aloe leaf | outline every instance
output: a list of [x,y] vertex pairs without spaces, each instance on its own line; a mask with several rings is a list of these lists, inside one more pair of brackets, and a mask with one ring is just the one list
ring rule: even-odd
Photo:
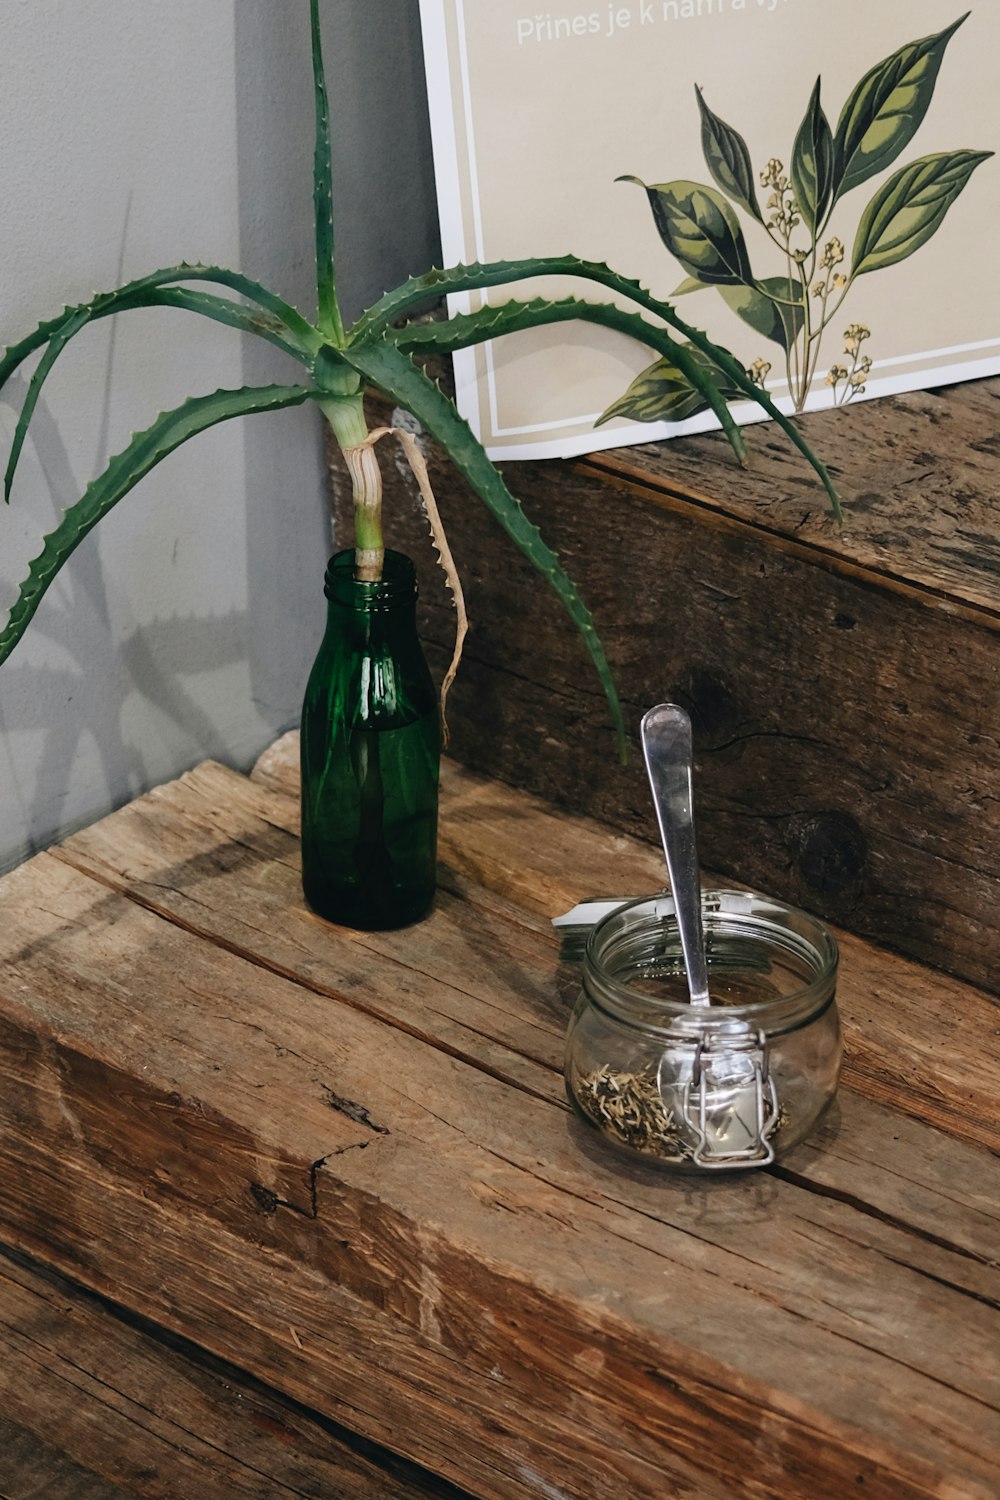
[[163,286],[129,301],[129,307],[167,306],[197,313],[246,333],[261,337],[292,357],[307,365],[311,364],[315,356],[313,339],[306,345],[294,335],[278,314],[259,307],[249,307],[225,298],[179,286]]
[[381,342],[347,349],[345,358],[368,380],[413,414],[449,455],[457,470],[466,478],[498,522],[553,589],[576,626],[597,671],[615,722],[620,754],[625,761],[626,743],[624,720],[611,671],[590,614],[555,553],[545,543],[463,419],[440,389],[399,350]]
[[602,263],[585,261],[573,256],[562,256],[473,263],[446,268],[435,268],[417,277],[412,277],[382,297],[361,315],[351,330],[348,342],[352,345],[363,344],[380,336],[387,328],[427,302],[446,296],[482,290],[542,275],[573,276],[626,290],[626,295],[636,298],[643,291],[638,282],[624,281]]
[[669,321],[686,335],[693,346],[709,356],[747,399],[756,402],[778,425],[811,466],[819,478],[828,496],[835,519],[842,523],[843,513],[840,498],[829,472],[802,435],[795,423],[782,412],[764,388],[755,383],[736,359],[720,346],[713,343],[703,332],[685,324],[674,314]]
[[409,352],[424,351],[449,352],[513,332],[563,321],[587,321],[615,329],[650,347],[680,368],[690,385],[700,393],[705,405],[713,410],[739,461],[746,459],[745,443],[717,381],[718,369],[712,361],[696,358],[692,351],[679,344],[663,329],[651,324],[637,314],[610,304],[597,304],[570,298],[554,302],[537,299],[527,302],[514,301],[485,307],[472,314],[459,314],[445,322],[411,326],[386,332],[385,338]]
[[316,353],[322,347],[323,339],[315,327],[295,308],[284,299],[249,277],[222,266],[181,266],[173,273],[154,273],[162,281],[206,281],[227,287],[275,315],[288,331],[290,338],[297,343],[303,353]]
[[[173,286],[147,287],[117,303],[111,311],[120,311],[140,307],[171,306],[205,315],[216,321],[265,338],[293,357],[309,364],[309,356],[282,335],[287,331],[277,315],[258,308],[249,308],[226,299]],[[75,310],[62,326],[50,338],[44,354],[34,371],[15,431],[4,482],[4,499],[9,502],[12,483],[31,419],[44,384],[57,358],[71,338],[95,317],[108,315],[109,308],[95,314],[90,307],[80,307]]]
[[339,344],[343,342],[344,331],[335,288],[333,201],[329,106],[323,60],[318,0],[310,0],[311,36],[315,105],[314,198],[318,320],[319,329]]
[[9,347],[0,359],[0,389],[25,359],[59,333],[76,312],[87,310],[89,322],[138,305],[145,305],[141,299],[145,291],[177,282],[206,281],[229,288],[273,314],[287,331],[289,342],[294,345],[298,356],[317,353],[324,343],[320,334],[295,308],[250,278],[222,267],[196,264],[182,264],[158,270],[110,292],[97,294],[87,303],[67,307],[55,317],[44,321],[23,339]]
[[670,303],[660,301],[638,282],[614,272],[605,264],[567,256],[482,263],[435,270],[408,281],[382,298],[360,318],[351,335],[351,343],[369,343],[391,323],[434,296],[461,293],[545,275],[571,276],[596,283],[652,312],[713,360],[748,400],[754,401],[779,425],[818,475],[829,497],[836,518],[842,519],[840,500],[829,473],[789,418],[778,408],[768,394],[753,382],[739,362],[702,332],[682,319]]
[[893,265],[910,256],[936,232],[952,204],[964,188],[976,167],[994,153],[962,150],[925,156],[900,169],[881,186],[865,210],[859,224],[852,256],[852,277]]
[[748,148],[741,134],[715,114],[705,102],[701,88],[695,84],[695,90],[701,116],[702,127],[701,134],[703,153],[714,180],[725,193],[759,221],[763,222],[755,191],[753,172]]
[[791,181],[802,216],[810,230],[814,232],[823,220],[830,201],[833,179],[833,163],[834,145],[831,129],[820,102],[821,79],[817,78],[806,112],[795,139],[790,170]]
[[891,164],[917,132],[931,101],[944,52],[950,39],[967,18],[969,11],[939,33],[909,42],[869,70],[852,91],[841,113],[835,136],[832,185],[833,201]]
[[4,479],[4,499],[8,504],[14,475],[26,436],[27,430],[44,382],[63,347],[69,340],[88,320],[85,309],[77,309],[58,332],[50,339],[43,357],[34,371],[17,423]]
[[134,436],[129,444],[87,488],[81,498],[66,511],[56,529],[45,537],[41,553],[33,560],[0,637],[0,665],[9,656],[20,639],[51,582],[82,539],[120,499],[173,450],[193,436],[229,418],[292,406],[315,395],[308,386],[274,386],[219,391],[190,400],[172,411],[160,415],[150,427]]
[[[409,280],[384,296],[361,316],[351,331],[349,344],[361,344],[381,336],[386,329],[429,300],[545,276],[572,277],[600,285],[635,303],[676,327],[687,336],[687,327],[668,303],[658,299],[638,282],[614,271],[604,263],[584,260],[573,255],[492,262],[476,262],[444,269],[437,268]],[[685,283],[677,291],[691,291],[694,287]]]
[[817,474],[828,496],[834,516],[839,523],[844,519],[840,498],[826,467],[813,451],[794,422],[784,414],[765,390],[754,382],[740,363],[726,349],[710,340],[705,333],[688,324],[667,304],[656,304],[656,299],[650,298],[654,311],[658,305],[661,317],[685,336],[692,345],[710,358],[746,398],[760,406],[784,432]]
[[819,478],[828,496],[834,516],[839,523],[844,519],[839,495],[829,472],[802,435],[795,423],[784,414],[765,390],[755,382],[736,358],[722,346],[717,344],[702,331],[689,324],[668,304],[660,303],[640,287],[638,296],[632,294],[641,305],[647,306],[686,338],[691,345],[709,358],[742,394],[744,398],[754,402],[770,416],[804,457]]

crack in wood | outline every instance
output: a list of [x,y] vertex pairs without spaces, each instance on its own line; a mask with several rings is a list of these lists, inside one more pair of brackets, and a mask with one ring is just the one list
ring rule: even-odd
[[[280,1208],[286,1208],[303,1218],[314,1221],[319,1219],[318,1194],[318,1181],[320,1172],[330,1160],[354,1150],[365,1150],[372,1143],[368,1141],[359,1141],[340,1146],[311,1163],[309,1170],[309,1208],[304,1208],[295,1202],[283,1198],[272,1190],[257,1182],[251,1183],[249,1191],[259,1209],[267,1216],[273,1216]],[[390,1133],[385,1129],[384,1134]]]
[[[767,1170],[770,1174],[797,1187],[813,1193],[818,1196],[839,1202],[869,1217],[912,1237],[950,1253],[963,1257],[987,1268],[996,1268],[996,1261],[876,1207],[850,1191],[815,1181],[781,1163],[774,1163]],[[966,1291],[960,1287],[954,1287],[958,1291]]]
[[[992,1311],[1000,1311],[1000,1298],[992,1298],[953,1281],[946,1277],[938,1275],[928,1269],[903,1258],[891,1255],[886,1251],[882,1251],[886,1259],[948,1290],[964,1296]],[[996,1262],[984,1262],[989,1266],[995,1266]]]
[[698,755],[710,756],[720,754],[733,748],[756,740],[779,741],[791,744],[808,744],[831,755],[834,749],[828,742],[813,737],[789,733],[778,730],[767,730],[763,729],[736,735],[721,744],[703,744],[698,747]]
[[327,1085],[319,1084],[326,1096],[326,1102],[330,1108],[344,1115],[352,1121],[363,1125],[375,1133],[385,1135],[391,1134],[388,1128],[373,1121],[367,1108],[360,1104],[342,1097]]

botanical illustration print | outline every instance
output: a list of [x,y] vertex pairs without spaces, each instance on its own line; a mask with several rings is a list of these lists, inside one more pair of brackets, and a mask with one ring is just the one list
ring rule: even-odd
[[[824,378],[839,405],[862,393],[872,365],[869,327],[848,319],[842,310],[858,277],[898,264],[919,249],[935,233],[976,167],[994,153],[964,149],[925,155],[899,168],[877,189],[858,219],[850,254],[845,247],[842,199],[896,161],[919,127],[931,101],[946,46],[968,14],[941,32],[906,44],[865,73],[848,97],[834,132],[822,108],[818,78],[792,146],[789,164],[772,157],[756,173],[743,135],[713,112],[696,86],[704,157],[717,188],[685,180],[649,185],[632,175],[619,178],[644,188],[660,238],[688,274],[674,296],[714,286],[732,312],[782,351],[789,391],[796,411],[802,411],[818,371],[823,337],[831,323],[842,327],[842,350]],[[706,409],[703,399],[680,370],[663,358],[643,372],[599,420],[680,421]],[[773,244],[779,274],[755,275],[736,208],[758,221]],[[760,356],[746,372],[762,386],[773,366]],[[719,384],[728,400],[739,393],[720,373]]]

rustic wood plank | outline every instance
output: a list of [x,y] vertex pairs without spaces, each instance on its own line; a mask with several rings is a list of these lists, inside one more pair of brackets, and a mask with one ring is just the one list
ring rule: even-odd
[[845,504],[847,523],[839,532],[826,513],[825,499],[795,451],[769,423],[748,429],[749,469],[734,466],[727,443],[715,434],[592,455],[587,463],[621,477],[649,474],[661,492],[692,498],[718,512],[827,553],[831,566],[848,571],[852,565],[881,576],[891,589],[924,591],[932,608],[959,601],[1000,614],[1000,539],[997,534],[995,500],[1000,453],[996,432],[1000,401],[1000,379],[994,377],[939,389],[906,393],[860,406],[799,418],[803,431],[834,472]]
[[233,1365],[209,1361],[192,1344],[166,1343],[153,1327],[126,1318],[112,1306],[21,1257],[0,1251],[0,1491],[11,1500],[185,1500],[200,1496],[240,1500],[288,1500],[305,1495],[326,1495],[351,1500],[417,1500],[421,1497],[458,1497],[460,1492],[340,1429],[255,1382]]
[[[996,1371],[996,1162],[991,1154],[846,1089],[823,1135],[772,1173],[725,1183],[671,1185],[648,1170],[621,1171],[567,1110],[558,1075],[558,1043],[567,1000],[545,922],[545,853],[535,898],[479,883],[484,839],[544,852],[549,828],[537,804],[506,789],[494,794],[459,772],[452,851],[458,878],[430,921],[402,935],[349,935],[304,914],[296,887],[293,798],[207,766],[17,871],[3,882],[0,994],[1,1217],[18,1241],[225,1357],[249,1363],[272,1384],[481,1495],[610,1495],[617,1465],[635,1495],[842,1494],[862,1476],[869,1495],[987,1496],[1000,1444]],[[608,832],[580,825],[569,871],[592,870],[607,856]],[[894,1100],[915,1087],[887,1058]],[[289,1350],[291,1323],[309,1351]],[[887,961],[888,982],[913,966]]]
[[[841,930],[836,931],[842,954],[838,999],[847,1038],[846,1078],[858,1093],[968,1140],[1000,1150],[1000,1120],[995,1102],[1000,1096],[1000,1038],[993,996],[879,949]],[[545,918],[559,913],[588,895],[641,894],[659,888],[665,876],[661,853],[590,820],[566,817],[549,805],[446,761],[443,774],[447,810],[440,828],[444,883],[454,892],[489,891]],[[280,798],[281,817],[291,833],[298,827],[298,740],[294,731],[269,748],[252,777]],[[71,847],[94,855],[103,847],[121,864],[124,852],[120,834],[109,841],[99,825]],[[223,836],[247,838],[245,815],[261,816],[267,803],[254,807],[244,796],[237,819],[224,825]],[[547,1058],[553,1067],[561,1066],[562,1025],[558,1025]],[[573,994],[574,973],[564,972],[564,993]],[[221,808],[232,808],[229,797],[207,795]],[[288,901],[294,901],[294,875],[289,875]],[[958,1014],[965,1022],[957,1031],[953,1023]],[[130,878],[142,870],[126,866]],[[528,821],[533,835],[524,837]]]
[[[992,380],[937,393],[919,393],[806,419],[808,434],[835,464],[848,501],[848,522],[838,533],[801,461],[769,427],[749,433],[755,463],[748,474],[734,466],[720,438],[708,436],[602,454],[574,462],[511,465],[508,478],[587,598],[608,650],[634,737],[644,708],[667,697],[683,702],[694,715],[702,857],[708,866],[813,909],[845,927],[995,990],[1000,982],[1000,652],[1000,537],[994,516],[1000,457],[992,432],[1000,382]],[[472,626],[462,671],[448,701],[453,753],[460,761],[627,832],[650,835],[649,798],[639,754],[624,771],[614,760],[605,705],[578,638],[527,564],[488,519],[431,443],[426,445],[431,474],[466,587]],[[433,668],[441,676],[451,655],[454,612],[437,572],[414,484],[403,466],[384,463],[391,542],[416,558],[422,587],[421,627]],[[332,467],[338,516],[347,528],[345,487],[336,461]]]
[[[99,1174],[89,1188],[66,1159],[38,1155],[24,1142],[24,1174],[45,1182],[55,1207],[37,1226],[46,1254],[69,1256],[81,1231],[106,1242],[102,1272],[168,1322],[195,1328],[203,1342],[275,1372],[283,1388],[304,1398],[319,1391],[343,1403],[353,1423],[422,1444],[431,1436],[434,1465],[458,1465],[478,1495],[537,1493],[532,1477],[547,1474],[559,1494],[602,1497],[624,1478],[640,1494],[662,1494],[663,1468],[640,1454],[663,1456],[663,1444],[677,1445],[669,1475],[681,1494],[731,1496],[737,1483],[748,1496],[840,1494],[856,1481],[874,1495],[989,1495],[991,1429],[974,1406],[977,1424],[965,1437],[948,1421],[949,1393],[938,1380],[909,1412],[922,1429],[917,1455],[903,1460],[877,1441],[859,1444],[859,1432],[818,1417],[798,1392],[775,1404],[754,1383],[734,1389],[732,1373],[703,1368],[699,1379],[679,1348],[643,1345],[631,1324],[628,1338],[585,1279],[597,1324],[582,1333],[570,1310],[515,1284],[504,1284],[501,1316],[492,1310],[483,1328],[483,1306],[494,1307],[490,1272],[467,1286],[468,1267],[454,1283],[433,1242],[398,1239],[369,1200],[366,1221],[333,1223],[334,1232],[370,1237],[384,1262],[386,1244],[396,1244],[405,1293],[418,1303],[422,1328],[400,1329],[375,1306],[361,1307],[332,1287],[318,1289],[301,1257],[270,1255],[266,1277],[245,1241],[150,1204]],[[579,1392],[573,1410],[586,1412],[585,1429],[553,1412],[549,1384]],[[820,1339],[817,1374],[849,1382],[856,1374],[849,1344],[831,1367]],[[656,1301],[684,1297],[684,1287],[661,1266],[651,1284]],[[438,1409],[424,1409],[425,1386],[436,1383],[442,1407],[460,1397],[443,1430]],[[553,1250],[545,1211],[527,1225],[542,1254]],[[525,1218],[532,1204],[500,1195],[495,1206],[504,1218]],[[445,1336],[450,1356],[442,1372],[431,1359],[425,1339]],[[937,1467],[919,1462],[920,1448],[941,1455],[957,1442],[960,1452]],[[974,1443],[987,1485],[969,1480],[968,1442]],[[913,1381],[893,1367],[904,1400],[913,1401]],[[528,1382],[531,1407],[518,1409],[516,1385]],[[609,1381],[619,1396],[608,1413],[601,1404]],[[724,1352],[732,1342],[732,1323],[725,1323]],[[376,1368],[367,1352],[373,1345],[381,1351]],[[137,1248],[156,1261],[153,1276]],[[800,1428],[800,1442],[789,1445],[790,1429]],[[693,1449],[692,1468],[682,1460]]]
[[0,1500],[133,1500],[135,1495],[86,1471],[33,1431],[0,1418]]

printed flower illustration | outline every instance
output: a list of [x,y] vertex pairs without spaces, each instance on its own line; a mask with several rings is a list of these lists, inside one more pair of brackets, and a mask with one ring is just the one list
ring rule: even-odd
[[[831,224],[846,195],[892,165],[914,136],[930,105],[946,46],[968,16],[962,16],[941,32],[910,42],[868,70],[847,98],[834,131],[822,107],[818,78],[787,161],[772,156],[755,175],[744,136],[713,112],[696,86],[703,152],[715,187],[686,180],[650,185],[633,176],[618,178],[644,188],[659,236],[687,274],[674,296],[713,287],[739,319],[783,350],[787,383],[796,410],[801,412],[818,375],[832,388],[837,405],[865,393],[873,359],[861,347],[872,336],[866,326],[852,322],[843,334],[846,363],[836,363],[822,376],[820,358],[824,332],[836,320],[857,278],[903,262],[934,235],[974,171],[993,152],[962,149],[923,156],[896,170],[880,184],[860,216],[850,252]],[[652,366],[600,417],[625,416],[641,421],[676,420],[707,408],[672,370]],[[737,209],[763,228],[779,258],[779,274],[760,276],[753,269]],[[746,372],[760,385],[772,366],[757,358]]]

